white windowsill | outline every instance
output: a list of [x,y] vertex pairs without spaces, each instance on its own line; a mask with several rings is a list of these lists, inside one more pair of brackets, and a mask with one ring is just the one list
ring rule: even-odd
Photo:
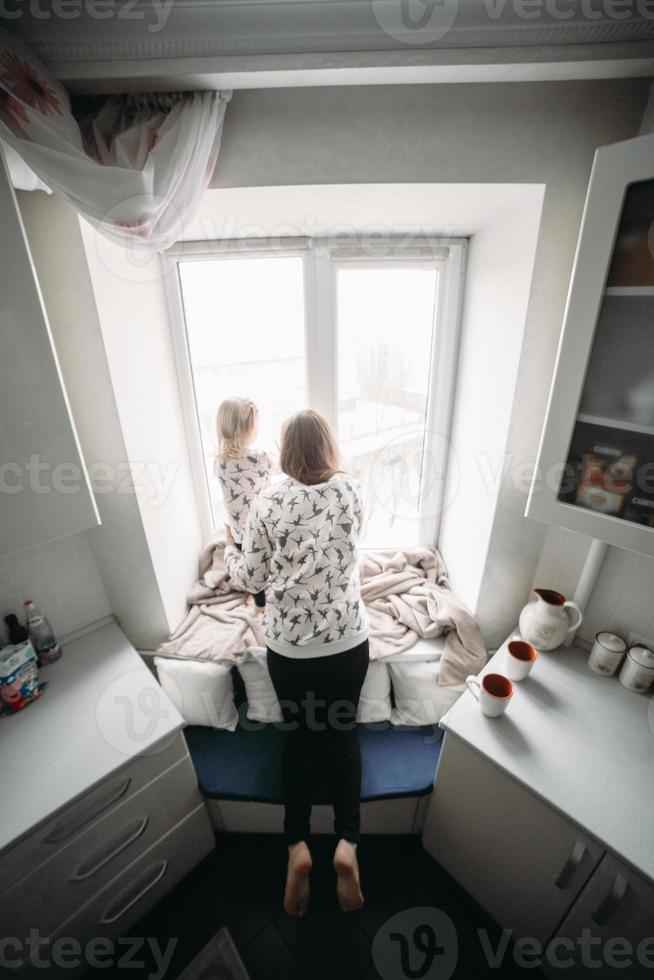
[[383,663],[413,663],[434,661],[439,660],[442,654],[445,642],[445,636],[440,636],[432,639],[419,639],[410,649],[383,658]]

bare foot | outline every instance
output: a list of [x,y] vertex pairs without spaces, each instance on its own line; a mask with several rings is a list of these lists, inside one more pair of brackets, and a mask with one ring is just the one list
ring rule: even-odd
[[309,876],[312,866],[312,861],[310,852],[306,842],[302,841],[289,847],[289,855],[287,877],[284,899],[284,908],[287,914],[293,916],[304,916],[307,911],[310,891],[309,886]]
[[337,897],[341,910],[345,912],[355,911],[363,907],[364,901],[360,885],[358,863],[356,853],[356,845],[342,838],[338,844],[334,855],[333,866],[337,876]]

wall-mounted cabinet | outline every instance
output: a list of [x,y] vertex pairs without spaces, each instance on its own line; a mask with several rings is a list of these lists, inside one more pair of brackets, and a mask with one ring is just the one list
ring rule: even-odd
[[565,321],[535,475],[527,508],[528,516],[600,539],[623,548],[654,555],[654,136],[647,136],[599,149],[594,161],[565,316]]
[[98,525],[100,521],[68,405],[47,320],[12,186],[0,150],[0,349],[0,556]]

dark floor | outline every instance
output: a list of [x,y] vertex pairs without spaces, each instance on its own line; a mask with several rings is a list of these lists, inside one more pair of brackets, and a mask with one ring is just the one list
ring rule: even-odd
[[[163,949],[172,937],[179,937],[168,969],[162,974],[148,955],[138,977],[173,980],[222,926],[227,926],[253,980],[375,980],[408,980],[419,976],[426,980],[470,980],[527,976],[541,978],[539,970],[518,971],[512,964],[510,947],[500,965],[490,970],[477,930],[487,930],[489,947],[495,950],[502,934],[489,918],[423,850],[418,836],[372,836],[364,839],[360,848],[361,877],[367,904],[362,911],[348,915],[340,913],[335,898],[335,880],[331,865],[334,840],[320,836],[312,842],[314,865],[310,913],[302,920],[286,917],[281,906],[286,854],[283,838],[270,835],[220,835],[216,850],[132,929],[131,936],[155,938]],[[382,964],[383,950],[389,950],[391,966]],[[405,946],[405,967],[400,966],[400,948]],[[96,975],[107,980],[106,969]]]

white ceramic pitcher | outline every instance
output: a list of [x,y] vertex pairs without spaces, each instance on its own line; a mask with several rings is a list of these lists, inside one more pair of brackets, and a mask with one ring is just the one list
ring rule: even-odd
[[[530,643],[539,651],[551,650],[563,645],[569,633],[578,628],[583,618],[581,611],[573,601],[568,600],[559,592],[549,589],[534,589],[532,598],[523,609],[519,618],[519,628],[522,639]],[[577,614],[573,619],[569,610]]]

